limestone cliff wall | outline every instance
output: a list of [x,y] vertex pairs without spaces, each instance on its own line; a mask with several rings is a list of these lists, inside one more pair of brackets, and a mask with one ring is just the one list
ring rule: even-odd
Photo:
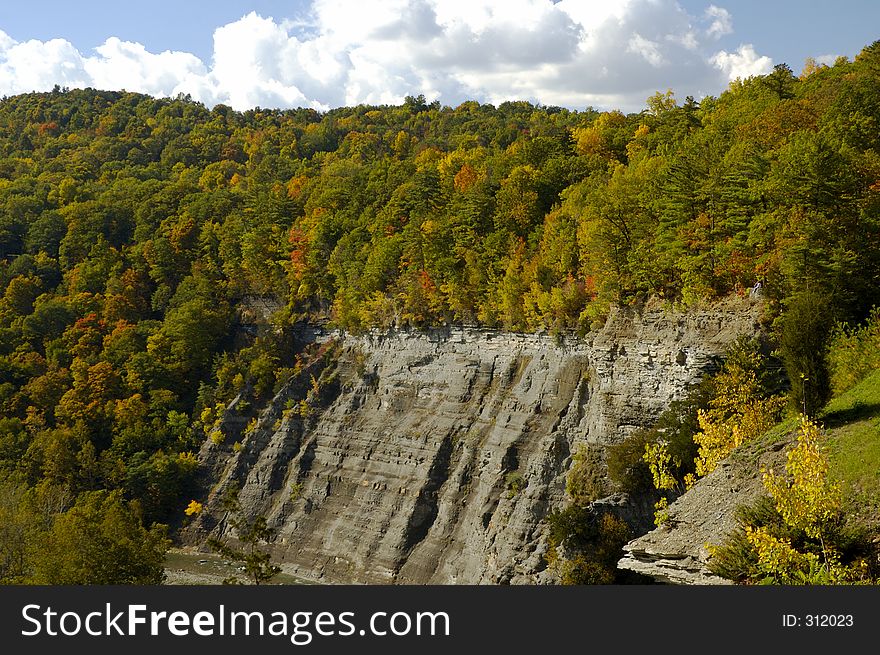
[[680,314],[658,307],[615,309],[603,328],[580,339],[453,328],[423,332],[406,331],[358,336],[304,332],[305,340],[327,341],[336,353],[313,362],[258,413],[249,431],[233,403],[223,427],[230,434],[221,446],[207,439],[201,453],[209,494],[205,511],[184,533],[191,543],[228,530],[218,499],[231,484],[241,487],[240,500],[247,511],[264,514],[278,533],[274,555],[292,574],[332,582],[407,583],[535,583],[543,580],[544,516],[564,503],[565,474],[579,443],[608,444],[618,442],[634,429],[652,423],[663,409],[716,364],[716,359],[737,336],[757,332],[757,307],[744,301],[733,301]]

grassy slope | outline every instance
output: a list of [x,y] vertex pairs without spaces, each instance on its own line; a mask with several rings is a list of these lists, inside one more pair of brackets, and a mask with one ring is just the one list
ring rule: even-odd
[[849,518],[878,530],[880,526],[880,370],[877,370],[856,386],[832,400],[819,418],[827,430],[832,476],[843,483],[845,508]]
[[[834,398],[817,418],[826,435],[832,476],[841,483],[844,493],[844,507],[847,517],[880,533],[880,370],[877,370],[854,387]],[[784,469],[785,454],[795,441],[799,422],[798,416],[790,415],[760,437],[736,450],[730,457],[746,467],[756,470],[762,466]],[[775,462],[767,462],[770,451],[777,453]]]

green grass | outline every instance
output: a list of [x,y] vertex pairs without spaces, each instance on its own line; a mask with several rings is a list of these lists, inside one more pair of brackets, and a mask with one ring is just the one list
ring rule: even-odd
[[851,389],[832,400],[821,414],[820,421],[826,429],[832,476],[843,485],[845,508],[850,519],[860,524],[874,528],[880,528],[880,370],[877,370]]

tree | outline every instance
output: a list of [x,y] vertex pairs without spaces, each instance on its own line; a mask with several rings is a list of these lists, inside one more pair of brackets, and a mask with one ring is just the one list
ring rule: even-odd
[[791,539],[777,536],[766,526],[745,526],[746,538],[757,553],[757,568],[768,580],[781,584],[845,584],[859,579],[865,575],[865,568],[859,564],[845,565],[841,562],[841,555],[833,545],[832,524],[840,519],[842,509],[840,485],[829,479],[829,461],[821,442],[821,431],[817,425],[803,415],[796,445],[788,454],[786,466],[787,476],[780,476],[772,470],[763,472],[763,483],[786,527],[797,533],[802,533],[819,544],[819,552],[814,552],[807,547],[796,548]]
[[[215,552],[233,561],[241,564],[241,571],[256,585],[267,582],[281,572],[281,567],[271,563],[271,555],[261,550],[260,545],[274,538],[275,531],[267,526],[266,518],[262,515],[246,516],[243,511],[239,500],[237,488],[230,487],[222,503],[229,516],[229,524],[234,532],[234,538],[239,548],[216,538],[209,539],[208,544]],[[238,578],[230,577],[224,580],[224,584],[239,584]]]
[[779,100],[784,100],[794,97],[794,88],[797,80],[791,68],[786,63],[782,63],[775,65],[771,73],[761,78],[764,85],[774,93]]
[[821,435],[818,426],[806,417],[802,417],[797,444],[788,454],[786,468],[789,477],[782,477],[770,470],[763,473],[763,484],[773,499],[779,512],[788,525],[804,531],[808,536],[821,541],[827,530],[827,524],[837,517],[841,509],[841,490],[838,484],[828,479],[829,461],[820,443]]
[[794,404],[807,416],[814,416],[828,400],[831,392],[830,379],[826,358],[826,353],[833,325],[833,310],[827,294],[811,291],[804,291],[794,296],[789,302],[782,319],[781,349],[782,357],[791,386],[791,393]]
[[498,229],[504,229],[520,236],[527,236],[536,225],[541,215],[538,204],[537,181],[537,171],[531,166],[527,165],[514,168],[508,177],[503,180],[496,196],[496,225]]
[[34,546],[40,542],[42,536],[38,519],[29,500],[26,486],[8,479],[0,479],[0,584],[19,583],[26,580],[30,570],[29,556]]
[[170,543],[166,536],[166,526],[156,524],[147,530],[142,524],[138,504],[124,501],[120,490],[88,492],[81,495],[72,508],[56,517],[43,546],[35,556],[33,581],[38,584],[69,585],[106,584],[160,584],[164,579],[164,558]]
[[[782,397],[769,394],[766,372],[766,362],[757,349],[757,344],[741,339],[732,348],[721,372],[713,377],[714,396],[706,410],[699,410],[697,414],[700,431],[693,436],[699,448],[695,462],[697,478],[707,475],[737,447],[761,435],[775,423],[785,401]],[[694,480],[688,480],[688,487]]]

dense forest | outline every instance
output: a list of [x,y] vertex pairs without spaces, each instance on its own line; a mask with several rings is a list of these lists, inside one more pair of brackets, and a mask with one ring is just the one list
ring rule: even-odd
[[[641,113],[576,111],[512,101],[496,107],[468,101],[453,109],[410,96],[402,106],[359,106],[328,111],[208,108],[185,97],[158,99],[132,93],[67,89],[4,98],[0,107],[0,580],[17,582],[114,581],[93,564],[102,552],[133,562],[120,581],[160,580],[161,564],[148,554],[165,542],[162,525],[181,517],[198,463],[195,454],[217,409],[248,383],[258,395],[270,394],[296,369],[283,346],[295,321],[321,321],[349,330],[458,323],[527,331],[586,331],[600,324],[613,303],[636,303],[653,296],[684,306],[750,290],[758,280],[797,402],[809,414],[829,397],[824,350],[837,323],[859,324],[880,301],[880,42],[830,67],[809,62],[798,77],[784,64],[768,75],[735,82],[721,96],[679,101],[671,91],[654,94]],[[255,338],[240,329],[255,298],[279,308]],[[140,535],[123,545],[119,533]]]

